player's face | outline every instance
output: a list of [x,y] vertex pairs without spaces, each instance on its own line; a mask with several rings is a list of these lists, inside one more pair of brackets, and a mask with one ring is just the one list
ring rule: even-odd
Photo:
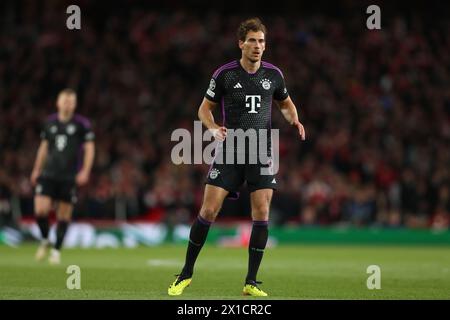
[[60,94],[57,101],[57,105],[58,111],[64,114],[65,115],[70,115],[74,113],[76,106],[76,95],[70,94]]
[[239,46],[242,51],[242,55],[249,60],[254,63],[260,61],[262,58],[263,53],[265,49],[265,35],[262,31],[252,32],[254,31],[249,31],[246,36],[246,41],[239,41]]

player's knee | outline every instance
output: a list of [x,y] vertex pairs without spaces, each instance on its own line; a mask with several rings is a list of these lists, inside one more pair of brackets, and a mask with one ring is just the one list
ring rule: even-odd
[[256,206],[253,208],[252,209],[252,214],[253,220],[260,221],[264,221],[268,220],[269,212],[269,207],[265,205],[259,205],[261,206]]
[[207,206],[203,205],[200,211],[200,216],[205,219],[212,222],[215,220],[220,208],[219,208],[212,206]]
[[34,206],[35,216],[40,217],[44,217],[48,215],[52,208],[52,202],[47,199],[40,196],[38,196],[34,198]]
[[35,216],[39,217],[43,217],[47,216],[50,210],[50,208],[44,207],[37,207],[35,210]]
[[71,215],[69,214],[58,214],[57,217],[58,221],[62,221],[69,222],[71,221]]

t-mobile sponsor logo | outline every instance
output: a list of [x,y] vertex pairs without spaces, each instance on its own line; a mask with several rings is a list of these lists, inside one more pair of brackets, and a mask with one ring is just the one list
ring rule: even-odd
[[247,113],[258,113],[256,110],[256,108],[260,108],[261,96],[259,95],[246,95],[245,99],[246,103],[246,107],[252,109]]

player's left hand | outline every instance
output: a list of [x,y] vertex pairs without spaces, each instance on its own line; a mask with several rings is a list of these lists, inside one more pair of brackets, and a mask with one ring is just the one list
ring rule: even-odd
[[76,184],[80,186],[82,186],[86,184],[89,180],[89,173],[83,170],[79,172],[76,177]]
[[300,135],[302,140],[305,140],[306,138],[306,133],[303,125],[297,120],[298,121],[294,121],[293,126],[294,126],[298,129],[299,135]]

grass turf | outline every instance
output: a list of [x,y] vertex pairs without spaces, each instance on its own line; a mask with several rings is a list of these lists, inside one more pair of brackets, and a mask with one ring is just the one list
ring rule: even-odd
[[[197,263],[192,284],[181,297],[168,297],[167,288],[181,268],[185,253],[185,247],[168,245],[155,247],[141,247],[134,249],[67,249],[62,252],[63,262],[61,266],[51,266],[46,262],[34,262],[35,245],[25,245],[18,248],[0,246],[0,299],[254,299],[240,296],[247,267],[247,249],[223,248],[206,245],[202,251]],[[269,299],[450,299],[450,247],[370,246],[308,246],[281,246],[266,250],[259,274],[259,280],[265,281],[260,287],[269,293]],[[73,264],[81,267],[81,290],[70,290],[66,288],[67,266]],[[367,290],[366,281],[369,276],[366,272],[367,267],[374,264],[381,267],[381,290]]]

